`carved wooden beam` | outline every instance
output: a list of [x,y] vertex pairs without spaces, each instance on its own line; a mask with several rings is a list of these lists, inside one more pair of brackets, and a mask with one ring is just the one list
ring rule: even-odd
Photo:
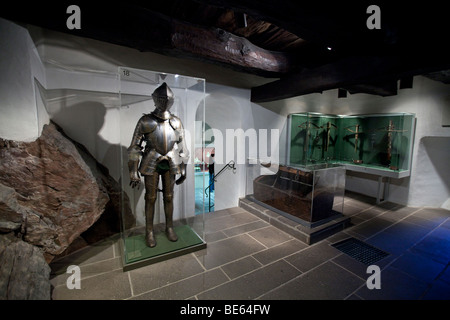
[[66,25],[66,20],[69,16],[65,11],[64,4],[56,4],[47,8],[43,8],[38,4],[31,3],[23,8],[19,6],[11,6],[0,14],[5,18],[79,36],[95,39],[137,49],[141,51],[150,51],[176,57],[188,58],[221,65],[242,72],[255,74],[260,76],[276,78],[286,73],[296,69],[296,57],[285,53],[270,51],[254,45],[246,39],[232,34],[220,29],[208,28],[178,20],[145,8],[124,3],[116,3],[112,6],[102,6],[85,3],[81,5],[81,30],[69,30]]
[[397,30],[391,27],[392,14],[396,20],[400,19],[395,14],[397,8],[388,2],[383,5],[383,28],[374,32],[370,32],[366,25],[366,20],[369,16],[366,12],[367,8],[373,1],[366,0],[352,1],[348,3],[336,1],[325,2],[281,0],[277,1],[269,0],[195,0],[196,2],[229,9],[246,14],[256,19],[272,23],[288,31],[309,42],[314,43],[324,48],[331,47],[335,51],[341,53],[373,53],[387,47],[396,42]]
[[240,70],[244,69],[248,72],[266,76],[270,76],[275,77],[292,71],[299,67],[296,65],[294,56],[285,53],[266,50],[253,44],[245,38],[234,35],[221,29],[209,29],[191,25],[181,22],[172,21],[171,46],[176,50],[181,50],[193,57],[200,57],[211,62],[226,64]]

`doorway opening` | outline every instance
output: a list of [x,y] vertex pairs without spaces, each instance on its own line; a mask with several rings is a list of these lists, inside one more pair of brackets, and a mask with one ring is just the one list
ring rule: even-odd
[[[214,137],[211,135],[210,140],[206,141],[202,145],[196,146],[195,151],[195,213],[197,214],[205,212],[214,212],[215,195],[214,174]],[[205,132],[211,127],[205,122]]]

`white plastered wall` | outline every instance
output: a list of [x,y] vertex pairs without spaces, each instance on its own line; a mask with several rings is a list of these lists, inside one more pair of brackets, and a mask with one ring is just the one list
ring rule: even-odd
[[263,174],[263,168],[258,164],[253,167],[248,159],[272,162],[275,166],[285,161],[285,147],[286,123],[284,117],[259,105],[250,102],[250,90],[234,88],[215,84],[207,83],[206,90],[207,95],[206,102],[206,123],[213,129],[215,140],[214,144],[215,150],[215,170],[216,174],[232,160],[236,163],[236,168],[234,172],[228,168],[218,177],[215,186],[215,210],[238,206],[239,199],[252,192],[252,185],[248,178],[248,174]]
[[0,108],[1,113],[0,120],[0,137],[7,140],[26,141],[33,141],[39,137],[43,125],[48,122],[48,116],[45,111],[39,89],[36,80],[45,86],[45,70],[32,40],[26,29],[16,24],[6,20],[0,19]]

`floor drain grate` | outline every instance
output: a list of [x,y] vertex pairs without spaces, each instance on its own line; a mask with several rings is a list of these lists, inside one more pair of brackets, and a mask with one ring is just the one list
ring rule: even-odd
[[362,241],[355,238],[349,238],[331,245],[334,247],[353,258],[367,265],[370,265],[384,258],[390,254],[377,248],[370,245]]

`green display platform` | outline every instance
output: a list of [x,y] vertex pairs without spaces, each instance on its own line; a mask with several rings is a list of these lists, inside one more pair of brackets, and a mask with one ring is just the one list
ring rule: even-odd
[[206,243],[198,236],[196,232],[187,225],[174,227],[178,239],[175,243],[168,240],[164,232],[158,232],[156,235],[157,246],[151,248],[145,245],[145,235],[141,234],[129,237],[124,240],[125,250],[124,249],[125,255],[123,270],[127,271],[147,265],[158,262],[206,248]]

